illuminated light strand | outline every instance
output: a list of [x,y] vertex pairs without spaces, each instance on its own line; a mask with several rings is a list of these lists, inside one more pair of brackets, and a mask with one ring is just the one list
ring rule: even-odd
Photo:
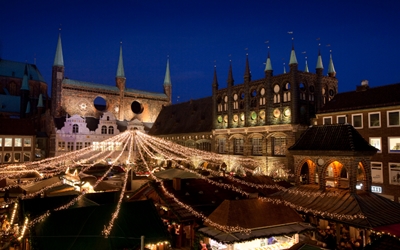
[[10,221],[10,225],[14,225],[13,224],[15,217],[18,206],[18,202],[16,202],[15,201],[13,210],[12,215]]
[[[165,194],[173,199],[177,204],[191,213],[195,216],[210,224],[212,226],[221,230],[221,231],[228,232],[240,232],[248,234],[252,231],[250,229],[244,228],[238,226],[234,227],[230,226],[224,226],[214,222],[206,217],[205,215],[195,210],[191,207],[182,202],[178,199],[171,193],[167,191],[163,184],[163,181],[159,179],[151,172],[150,173],[151,177],[157,181]],[[141,150],[139,150],[139,154],[141,158],[141,159],[149,171],[149,168],[147,162],[146,162]]]
[[[152,145],[149,141],[157,141],[156,139],[150,136],[142,134],[138,134],[139,139],[141,139],[136,141],[140,143],[142,149],[152,158],[156,158],[152,151],[152,150],[160,154],[157,158],[158,159],[177,161],[194,162],[193,158],[197,158],[196,160],[200,163],[204,162],[204,159],[197,155],[198,152],[203,153],[203,151],[196,150],[192,151],[196,153],[196,156],[189,160],[190,156],[184,159],[180,158],[174,158],[172,153],[168,152],[167,151],[168,155],[163,155],[164,151]],[[321,192],[303,191],[288,189],[284,187],[274,184],[276,185],[257,184],[244,181],[234,177],[227,174],[226,177],[234,181],[250,187],[264,189],[277,189],[285,192],[292,193],[300,195],[309,197],[334,196],[338,196],[341,194],[338,192]],[[187,168],[183,165],[176,163],[185,171],[191,172],[204,179],[204,177],[196,172],[194,172]],[[171,146],[173,144],[167,143],[169,151],[171,148],[175,149],[175,147],[184,147],[179,145]],[[217,176],[221,173],[210,169],[206,169],[214,175]],[[222,159],[228,159],[231,161],[230,157],[223,156]],[[169,142],[162,139],[158,140],[165,142]],[[192,164],[196,166],[200,164]],[[146,147],[151,147],[151,151],[149,148]]]
[[[353,220],[359,218],[363,219],[366,218],[362,213],[360,213],[356,215],[348,215],[335,213],[331,213],[324,211],[320,211],[318,210],[305,208],[301,206],[299,206],[287,201],[283,201],[279,199],[265,198],[261,197],[263,198],[258,198],[260,199],[265,202],[265,201],[272,202],[276,204],[283,204],[287,206],[291,207],[297,210],[307,212],[311,212],[315,214],[319,215],[323,217],[328,217],[338,219],[342,219]],[[308,196],[321,196],[321,193],[313,193],[308,191],[304,192],[305,191],[302,192],[294,190],[286,189],[287,190],[282,189],[285,191]],[[340,194],[337,192],[329,193],[325,192],[322,196],[324,195],[329,196],[334,196]],[[199,176],[200,175],[200,178],[206,179],[205,177],[197,173],[193,171],[183,167],[185,170],[193,173]],[[223,187],[227,188],[231,188],[233,186],[231,185],[223,185]],[[183,204],[186,208],[190,208],[190,206]],[[236,188],[231,189],[234,191],[238,191]],[[151,174],[153,178],[157,180],[155,176]],[[216,182],[211,183],[213,184],[220,183]],[[147,164],[144,160],[144,157],[143,159],[143,163],[144,161],[147,166]],[[239,189],[239,194],[241,192]]]
[[[211,152],[204,151],[187,147],[173,143],[173,142],[165,140],[161,138],[153,137],[140,132],[137,133],[139,138],[143,141],[148,145],[153,148],[153,149],[157,147],[161,150],[172,152],[176,155],[177,154],[181,155],[179,156],[196,155],[202,158],[202,160],[216,164],[220,164],[223,162],[235,161],[243,165],[242,167],[247,170],[252,172],[252,169],[247,169],[246,166],[247,165],[258,167],[261,165],[266,165],[261,161],[253,158],[247,157],[243,157],[227,155],[223,155]],[[187,160],[191,160],[187,157],[186,158]]]
[[18,238],[19,241],[23,238],[26,230],[27,229],[29,220],[27,216],[24,221],[24,224],[19,237]]
[[225,160],[223,155],[213,153],[195,149],[190,148],[176,144],[173,143],[169,141],[166,141],[163,139],[156,138],[140,133],[139,136],[148,145],[153,148],[157,147],[162,150],[169,151],[176,155],[178,153],[182,156],[186,157],[186,159],[191,160],[186,156],[191,155],[189,156],[196,155],[202,158],[204,162],[205,161],[209,161],[221,163]]
[[[124,197],[126,185],[127,183],[129,171],[126,171],[125,174],[124,178],[124,182],[116,208],[107,227],[105,225],[102,233],[107,239],[110,234],[114,224],[114,221],[118,218],[119,210],[120,212],[120,207]],[[129,152],[130,150],[130,153],[133,148],[133,138],[131,138],[130,141],[130,145]],[[130,156],[127,158],[130,159]]]
[[[58,211],[66,209],[73,205],[85,195],[85,193],[83,193],[79,195],[66,204],[54,209],[54,211]],[[37,218],[36,218],[29,223],[29,227],[31,227],[35,225],[36,223],[44,221],[46,217],[47,218],[51,214],[49,210],[47,212],[42,215]],[[93,186],[94,189],[107,175],[111,170],[113,166],[110,166],[110,167],[103,176],[100,177]],[[114,152],[112,151],[110,151],[103,159],[107,158],[109,156]],[[124,133],[126,137],[127,136],[129,138],[131,134],[129,133]],[[123,148],[122,153],[125,149],[127,144],[125,144]],[[120,156],[123,154],[121,153],[119,156]]]
[[43,188],[36,192],[35,192],[21,196],[21,199],[26,199],[34,197],[38,195],[41,195],[45,193],[43,192],[49,189],[54,188],[54,187],[62,185],[64,183],[61,181],[54,183]]

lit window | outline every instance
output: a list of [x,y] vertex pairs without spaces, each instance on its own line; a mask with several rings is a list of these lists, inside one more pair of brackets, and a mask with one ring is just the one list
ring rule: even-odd
[[30,147],[31,145],[31,138],[24,138],[24,147]]
[[226,143],[226,139],[224,138],[220,139],[218,139],[218,153],[222,154],[227,153]]
[[14,139],[15,141],[14,142],[14,146],[17,147],[22,147],[22,138],[16,138]]
[[74,123],[72,133],[79,133],[79,127],[76,123],[75,125]]
[[211,143],[209,142],[201,142],[197,144],[197,149],[205,151],[211,151]]
[[389,111],[387,112],[388,114],[388,122],[387,120],[388,124],[388,127],[396,126],[400,126],[400,111]]
[[4,146],[7,147],[12,147],[13,146],[12,143],[12,138],[5,138],[5,141]]
[[2,139],[4,138],[0,138],[0,147],[2,147]]
[[287,146],[286,145],[286,138],[280,138],[274,137],[273,140],[273,154],[278,156],[282,156],[286,155]]
[[65,142],[61,141],[59,141],[58,144],[58,151],[64,151],[65,149]]
[[382,164],[381,162],[371,162],[371,170],[372,182],[375,183],[383,183],[383,179]]
[[74,143],[75,142],[67,142],[67,150],[69,151],[73,151]]
[[389,183],[395,185],[400,185],[400,163],[389,163]]
[[332,124],[332,117],[324,117],[323,119],[323,123],[324,125],[328,125]]
[[252,154],[255,155],[262,155],[262,138],[253,138],[252,141]]
[[14,162],[20,162],[21,160],[21,153],[17,152],[15,152],[14,155]]
[[370,145],[371,145],[379,150],[378,153],[382,152],[381,151],[381,138],[379,137],[370,137],[369,140]]
[[243,148],[244,140],[241,138],[235,138],[234,141],[234,153],[237,154],[243,154]]
[[380,113],[378,112],[374,113],[369,113],[369,127],[372,128],[379,128],[381,126],[380,123]]
[[32,161],[31,160],[31,153],[27,152],[24,152],[23,154],[24,162]]
[[352,124],[354,128],[363,128],[363,125],[362,114],[355,114],[353,115],[352,116]]
[[400,137],[388,137],[389,154],[390,153],[400,153]]
[[347,117],[345,116],[337,116],[337,124],[343,124],[347,123]]

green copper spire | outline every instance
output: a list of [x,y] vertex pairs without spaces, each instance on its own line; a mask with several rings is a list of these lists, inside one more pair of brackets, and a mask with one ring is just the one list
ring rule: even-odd
[[270,54],[268,51],[268,58],[267,56],[266,66],[264,71],[272,71],[272,69],[273,71],[271,62],[270,58]]
[[169,64],[169,58],[168,56],[167,61],[165,76],[164,81],[164,86],[167,85],[171,85],[170,71]]
[[284,74],[287,73],[286,70],[285,63],[283,63],[283,72]]
[[336,73],[333,62],[332,58],[332,54],[330,54],[330,59],[328,69],[328,74],[329,76],[333,76],[333,78],[336,74]]
[[29,114],[30,112],[30,102],[28,101],[26,109],[26,112],[24,113]]
[[61,34],[59,34],[57,46],[56,51],[55,57],[54,61],[53,66],[64,66],[63,55],[62,51]]
[[322,57],[320,52],[319,50],[317,62],[316,69],[323,69]]
[[294,64],[298,64],[294,48],[294,45],[292,45],[292,47],[290,59],[289,65]]
[[120,47],[120,52],[118,66],[117,70],[116,77],[121,77],[125,78],[123,63],[122,48],[122,41]]
[[25,68],[23,77],[22,81],[21,90],[28,90],[29,92],[28,74],[27,63],[26,65],[25,63]]
[[44,107],[43,103],[43,99],[42,94],[40,94],[38,100],[37,108],[43,108]]
[[309,72],[308,63],[307,61],[307,57],[305,63],[305,68],[304,72],[310,73]]

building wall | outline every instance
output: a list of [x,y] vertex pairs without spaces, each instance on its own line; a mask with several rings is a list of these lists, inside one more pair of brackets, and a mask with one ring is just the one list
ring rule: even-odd
[[35,160],[35,141],[36,137],[32,135],[33,136],[11,135],[0,135],[0,164],[16,164],[33,161]]
[[[398,117],[400,116],[400,106],[389,106],[387,107],[379,107],[367,109],[356,109],[337,112],[317,114],[314,124],[318,125],[331,123],[336,124],[343,121],[338,118],[345,119],[345,122],[353,125],[363,137],[367,141],[373,146],[379,149],[378,153],[373,156],[371,160],[372,182],[372,192],[378,193],[386,197],[395,201],[399,201],[400,175],[400,121]],[[392,113],[397,120],[391,121],[396,125],[389,125],[388,114]],[[378,115],[379,125],[369,118]],[[363,118],[361,123],[358,122],[357,117]]]
[[322,69],[317,69],[315,74],[298,70],[298,64],[290,64],[290,72],[274,76],[272,71],[265,71],[265,78],[253,81],[249,80],[237,85],[229,82],[227,88],[219,89],[217,84],[213,84],[213,96],[215,112],[213,114],[214,134],[218,135],[215,139],[226,137],[228,145],[227,154],[231,153],[236,154],[233,146],[235,136],[242,136],[244,140],[244,156],[255,156],[250,150],[254,147],[252,138],[262,137],[262,154],[265,164],[262,168],[262,173],[275,176],[283,172],[294,173],[293,158],[287,150],[310,124],[310,120],[321,107],[335,96],[338,90],[338,80],[333,76],[322,76]]

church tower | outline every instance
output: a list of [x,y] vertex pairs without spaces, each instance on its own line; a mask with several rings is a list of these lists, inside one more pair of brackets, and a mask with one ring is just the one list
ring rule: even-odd
[[61,38],[61,34],[59,34],[58,40],[55,57],[52,69],[52,84],[51,109],[51,113],[53,117],[58,117],[62,116],[61,101],[61,96],[62,82],[64,78],[64,70],[65,70],[63,58],[62,47]]
[[124,115],[123,102],[125,94],[126,82],[126,78],[124,72],[123,60],[122,51],[122,44],[121,42],[120,49],[119,58],[116,76],[115,81],[116,81],[116,85],[118,88],[120,92],[119,99],[118,114],[118,118],[120,121],[124,120]]
[[169,104],[173,103],[172,102],[172,87],[170,73],[169,63],[169,59],[168,57],[167,62],[165,76],[163,85],[164,89],[164,93],[169,97]]

